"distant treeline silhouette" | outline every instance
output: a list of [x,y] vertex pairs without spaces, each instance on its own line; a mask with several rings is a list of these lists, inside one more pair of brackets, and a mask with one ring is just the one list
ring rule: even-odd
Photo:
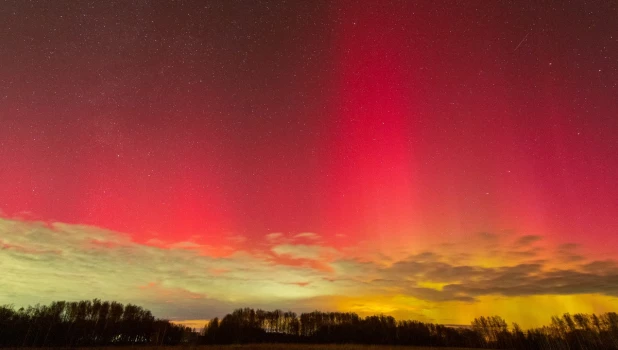
[[96,299],[92,301],[66,302],[65,301],[53,302],[48,306],[31,306],[17,310],[10,306],[0,306],[0,347],[39,347],[43,346],[58,347],[91,346],[141,344],[173,345],[181,342],[183,337],[191,333],[191,329],[183,326],[173,324],[169,321],[156,319],[149,311],[135,305],[104,301]]
[[52,347],[130,345],[222,344],[251,343],[333,343],[407,345],[481,348],[559,350],[599,349],[618,350],[618,313],[608,313],[601,315],[578,314],[552,318],[551,325],[524,331],[516,323],[509,327],[506,321],[498,316],[476,318],[469,327],[457,327],[414,321],[396,321],[393,317],[384,315],[361,317],[353,313],[315,311],[298,315],[293,312],[255,310],[248,308],[238,309],[221,319],[215,318],[200,331],[155,318],[151,312],[135,305],[95,300],[91,301],[69,302],[55,302],[48,306],[34,306],[17,310],[9,306],[0,307],[0,347]]

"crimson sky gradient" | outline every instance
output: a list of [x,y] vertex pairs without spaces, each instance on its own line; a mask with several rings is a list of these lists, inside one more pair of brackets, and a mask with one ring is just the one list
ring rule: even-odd
[[[85,225],[122,232],[137,244],[161,246],[190,241],[209,246],[208,254],[219,258],[241,251],[259,255],[268,234],[318,233],[321,246],[340,251],[360,245],[401,257],[407,254],[388,250],[466,241],[480,233],[541,236],[544,247],[578,243],[586,259],[598,255],[610,260],[618,254],[618,11],[615,2],[459,1],[225,1],[139,2],[7,1],[0,5],[0,212],[5,219]],[[273,261],[284,266],[304,264],[328,272],[328,259],[294,259],[279,256]],[[473,246],[469,255],[485,255]]]

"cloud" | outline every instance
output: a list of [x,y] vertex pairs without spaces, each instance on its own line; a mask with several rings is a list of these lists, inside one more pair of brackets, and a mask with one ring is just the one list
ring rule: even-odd
[[574,250],[580,247],[580,245],[575,243],[564,243],[559,246],[559,250],[567,251]]
[[282,244],[282,245],[273,246],[272,250],[275,254],[299,259],[318,260],[328,260],[332,259],[337,256],[337,252],[334,248],[317,245],[291,244]]
[[[580,266],[580,270],[570,270],[548,269],[540,263],[521,264],[496,268],[476,266],[457,266],[438,261],[419,261],[411,260],[398,262],[380,272],[380,276],[388,276],[387,285],[391,288],[397,285],[404,294],[427,300],[441,301],[448,300],[475,300],[479,297],[491,295],[516,296],[545,295],[600,294],[616,297],[618,293],[618,270],[614,261],[595,262]],[[423,281],[438,282],[444,284],[443,290],[437,291],[417,287]]]
[[202,245],[194,242],[188,241],[180,241],[182,242],[173,243],[169,245],[169,248],[174,249],[201,249],[209,246]]
[[595,273],[602,273],[609,274],[618,272],[618,264],[616,261],[608,260],[604,260],[600,261],[596,261],[582,265],[583,270],[588,272]]
[[518,246],[526,247],[534,243],[542,240],[542,237],[537,235],[525,235],[518,239],[515,244]]
[[606,274],[595,274],[569,270],[556,270],[537,274],[523,273],[509,273],[499,274],[495,273],[479,281],[467,281],[463,283],[449,285],[444,288],[445,292],[451,293],[455,295],[466,295],[472,297],[488,295],[520,296],[539,295],[600,294],[611,296],[618,296],[618,273]]
[[305,233],[300,233],[295,235],[294,238],[297,239],[301,239],[316,240],[320,238],[320,236],[314,233],[308,232],[303,232]]
[[[379,310],[378,300],[388,300],[381,310],[433,318],[431,310],[447,304],[459,307],[495,297],[518,298],[523,297],[597,295],[618,298],[618,265],[615,260],[584,259],[565,265],[555,264],[566,254],[573,255],[578,246],[564,244],[553,250],[546,246],[546,256],[539,257],[539,249],[529,246],[542,240],[537,236],[515,236],[490,234],[473,235],[462,244],[440,245],[409,253],[404,259],[388,259],[359,257],[353,246],[340,250],[324,244],[299,244],[283,239],[282,233],[270,233],[250,251],[232,250],[225,256],[208,255],[203,252],[214,247],[192,241],[174,242],[150,241],[146,244],[135,243],[128,235],[90,226],[35,222],[0,218],[0,266],[3,288],[0,298],[0,304],[10,303],[20,306],[57,300],[73,300],[97,298],[142,304],[157,315],[177,320],[219,317],[235,308],[247,306],[266,308],[324,309],[347,306],[360,310]],[[344,297],[355,304],[336,304]],[[378,257],[389,253],[376,250],[373,255]],[[423,306],[419,309],[407,307],[410,303]],[[313,235],[299,234],[306,239]]]
[[283,237],[283,233],[275,232],[274,233],[270,233],[265,236],[268,241],[276,241],[282,238]]
[[292,285],[296,285],[302,287],[308,286],[311,282],[292,282],[288,283],[284,283],[282,284]]
[[558,246],[555,253],[555,257],[557,261],[568,264],[571,263],[576,263],[581,262],[585,260],[584,256],[577,253],[578,249],[581,248],[579,244],[570,243],[566,243]]
[[[272,261],[239,250],[228,257],[215,258],[202,254],[195,243],[182,242],[162,247],[135,243],[127,235],[94,227],[56,223],[50,225],[34,222],[0,219],[0,266],[3,276],[3,291],[0,295],[0,304],[9,303],[19,305],[49,302],[53,300],[73,300],[97,297],[105,299],[142,303],[156,313],[162,311],[164,316],[178,318],[189,309],[203,309],[205,305],[223,305],[227,307],[247,305],[287,298],[310,298],[315,296],[342,293],[331,283],[324,280],[322,272],[303,266],[273,266]],[[173,309],[167,305],[168,300],[175,303],[179,300],[191,304],[185,308]],[[289,284],[282,287],[281,282],[300,282],[310,283],[310,285]],[[192,315],[196,318],[208,317],[213,311],[206,310],[206,315]]]

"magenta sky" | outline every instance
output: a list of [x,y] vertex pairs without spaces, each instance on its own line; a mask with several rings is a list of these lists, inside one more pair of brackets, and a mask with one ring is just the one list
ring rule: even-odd
[[[17,1],[4,4],[0,10],[0,185],[0,262],[9,267],[14,289],[29,288],[32,295],[0,295],[0,302],[37,303],[51,295],[63,299],[92,295],[69,272],[80,253],[109,266],[134,260],[159,264],[153,255],[188,263],[177,268],[191,276],[179,281],[159,270],[141,272],[146,280],[105,291],[112,299],[121,292],[177,318],[211,317],[215,311],[203,311],[203,316],[165,309],[159,295],[207,297],[224,310],[245,303],[352,309],[361,312],[386,312],[447,322],[468,319],[492,305],[531,324],[550,312],[616,308],[617,274],[614,262],[618,249],[618,136],[618,38],[615,3],[539,4],[533,1],[484,4],[449,2],[426,4],[398,1],[365,3],[342,1],[244,3],[231,1],[187,2],[181,4],[109,2],[93,4],[66,1],[31,3]],[[487,291],[475,296],[470,288],[492,272],[455,279],[440,275],[435,268],[507,269],[532,264],[520,272],[539,290],[510,293],[501,289],[499,275],[483,283]],[[72,285],[82,294],[41,287],[34,276],[46,267],[28,260],[29,255],[52,254],[56,276],[48,285]],[[274,286],[261,286],[241,269],[248,262],[261,267],[264,279],[283,270],[281,295]],[[520,315],[509,307],[523,303],[555,304],[537,315]],[[353,301],[345,298],[362,283],[385,279],[393,273],[392,283],[360,290]],[[566,279],[558,285],[543,289],[543,278],[555,273]],[[260,295],[230,295],[229,288],[256,287]],[[447,304],[461,309],[461,319],[447,319]],[[221,282],[213,286],[195,282],[199,275]],[[560,288],[570,282],[589,283],[591,288]],[[594,289],[589,273],[608,283]],[[102,275],[95,265],[81,274]],[[396,267],[413,262],[417,264],[403,272]],[[190,266],[199,266],[204,270],[189,274]],[[31,280],[15,277],[26,270]]]

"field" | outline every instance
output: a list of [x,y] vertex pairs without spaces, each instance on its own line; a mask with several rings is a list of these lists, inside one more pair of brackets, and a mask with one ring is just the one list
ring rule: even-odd
[[[126,347],[99,347],[75,348],[78,350],[115,350],[119,349],[126,350],[237,350],[289,350],[354,350],[358,349],[363,350],[477,350],[479,349],[446,347],[414,346],[399,346],[377,345],[331,344],[282,344],[256,344],[234,345],[215,345],[193,346],[180,345],[176,346]],[[35,348],[6,348],[3,350],[30,350]],[[53,350],[58,348],[42,348]]]
[[464,348],[454,348],[418,346],[399,346],[377,345],[359,345],[349,344],[345,345],[329,344],[254,344],[252,345],[232,345],[210,346],[206,346],[200,347],[204,350],[227,350],[231,349],[254,350],[265,350],[269,349],[280,350],[285,350],[289,349],[294,350],[352,350],[356,349],[367,350],[434,350],[438,349],[445,350],[467,350]]
[[[259,344],[215,345],[209,345],[191,346],[187,345],[167,346],[132,346],[114,347],[116,346],[102,347],[71,348],[77,350],[272,350],[353,350],[452,350],[480,350],[476,348],[442,347],[422,346],[400,346],[378,345],[335,344],[292,344],[279,343],[275,344]],[[4,350],[26,350],[43,349],[56,350],[69,348],[58,348],[51,347],[47,348],[0,348]],[[486,350],[492,349],[482,349]]]
[[[183,346],[161,347],[157,346],[149,347],[137,347],[123,348],[121,349],[140,350],[232,350],[236,349],[241,350],[294,350],[353,350],[357,349],[364,350],[474,350],[469,348],[438,347],[422,346],[398,346],[378,345],[330,344],[246,344],[244,345],[222,345],[200,346]],[[113,350],[118,348],[111,347],[109,348],[101,347],[103,348],[87,348],[90,350]]]

